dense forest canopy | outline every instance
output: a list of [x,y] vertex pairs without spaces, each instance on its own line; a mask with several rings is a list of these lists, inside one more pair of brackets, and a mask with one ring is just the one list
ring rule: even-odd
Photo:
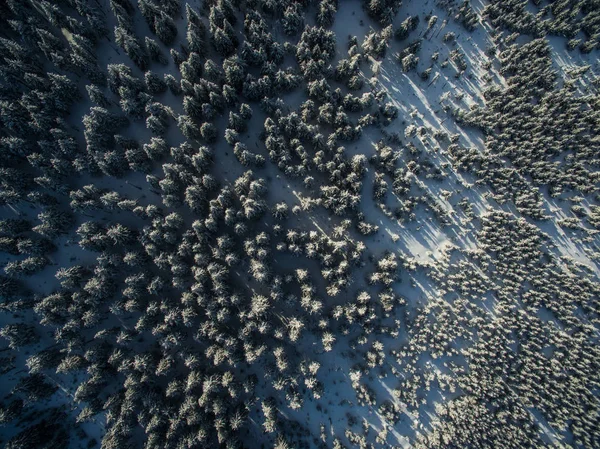
[[377,448],[600,448],[600,66],[600,1],[585,0],[3,0],[0,7],[0,443],[8,449]]

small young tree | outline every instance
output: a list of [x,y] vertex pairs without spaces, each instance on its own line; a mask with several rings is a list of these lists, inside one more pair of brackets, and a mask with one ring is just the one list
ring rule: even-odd
[[9,347],[12,349],[16,349],[25,346],[37,343],[40,339],[34,327],[23,323],[12,323],[14,324],[9,324],[0,329],[0,337],[1,337],[9,341]]

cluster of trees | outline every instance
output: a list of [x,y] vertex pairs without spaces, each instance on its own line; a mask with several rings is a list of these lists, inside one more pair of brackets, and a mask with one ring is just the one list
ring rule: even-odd
[[308,81],[313,81],[318,80],[323,77],[327,77],[331,76],[331,71],[330,64],[336,53],[336,42],[335,33],[320,27],[313,27],[307,26],[301,36],[299,42],[296,47],[296,58],[304,77]]
[[[57,326],[56,341],[72,350],[35,362],[41,372],[52,370],[68,372],[84,369],[95,374],[83,382],[75,393],[76,401],[86,403],[78,419],[84,422],[103,410],[108,414],[109,430],[102,444],[108,447],[123,445],[131,436],[125,424],[134,420],[145,428],[148,443],[155,447],[181,444],[192,431],[202,441],[234,442],[236,431],[242,428],[250,405],[243,400],[251,397],[256,381],[236,373],[240,363],[254,364],[260,359],[273,357],[282,373],[272,381],[286,391],[292,408],[300,407],[303,399],[295,385],[301,380],[319,398],[320,384],[315,377],[316,369],[293,365],[296,355],[286,362],[283,357],[296,351],[292,343],[299,339],[305,325],[301,318],[276,318],[282,324],[273,326],[274,313],[273,304],[284,299],[283,279],[270,275],[270,237],[263,232],[242,242],[238,236],[245,235],[265,208],[261,197],[266,191],[264,182],[247,172],[232,185],[211,191],[214,198],[196,212],[205,216],[204,221],[196,220],[187,231],[184,219],[176,212],[167,214],[152,204],[136,214],[152,222],[139,233],[118,223],[109,227],[93,221],[83,223],[77,231],[82,248],[99,252],[96,267],[73,266],[57,272],[62,288],[39,301],[34,308],[45,324]],[[240,264],[242,247],[249,258],[248,269],[257,283],[272,286],[272,298],[257,295],[249,296],[237,287],[229,268]],[[3,328],[2,336],[20,346],[29,345],[40,340],[32,328],[16,325]],[[72,195],[74,201],[85,202],[84,193],[97,208],[107,195],[88,187]],[[111,316],[121,319],[135,318],[134,326],[121,328],[104,328],[102,322]],[[152,336],[150,346],[140,353],[133,343],[144,335]],[[116,377],[127,385],[116,394],[111,393]],[[160,376],[169,375],[168,385],[160,386]],[[305,292],[311,289],[304,277],[299,274]],[[166,418],[177,409],[178,422]],[[185,343],[192,337],[199,347]],[[5,227],[18,229],[18,224],[7,223]]]
[[385,57],[388,44],[393,35],[393,29],[391,24],[379,32],[375,31],[370,32],[365,38],[362,44],[362,48],[365,55],[380,59]]
[[[365,247],[364,243],[343,237],[350,224],[350,220],[345,220],[337,229],[332,237],[313,231],[305,232],[291,228],[286,233],[282,244],[277,245],[277,250],[288,252],[296,256],[304,256],[310,259],[316,259],[320,262],[323,279],[328,283],[326,291],[329,296],[335,297],[347,288],[351,282],[351,268],[360,264]],[[315,290],[311,287],[305,290],[309,297],[309,304],[312,308],[312,298]],[[305,289],[301,287],[303,294]]]
[[479,21],[478,17],[471,6],[470,0],[464,0],[458,8],[454,17],[454,19],[462,25],[467,31],[471,32],[475,30]]
[[[526,187],[527,181],[509,182],[508,178],[530,178],[535,186],[547,187],[550,195],[557,197],[564,192],[574,191],[583,195],[596,194],[599,173],[594,169],[596,159],[595,116],[589,109],[589,98],[579,96],[566,85],[557,89],[548,43],[541,38],[522,46],[512,45],[501,54],[502,72],[507,78],[510,88],[492,87],[485,92],[486,107],[477,107],[466,113],[459,111],[456,115],[459,121],[482,129],[487,135],[486,147],[488,151],[480,157],[468,150],[469,155],[455,147],[448,149],[464,162],[468,159],[481,167],[483,179],[500,189],[512,191],[513,199],[523,209],[527,210],[537,202],[535,193]],[[511,168],[501,168],[502,162],[496,158],[508,159],[512,164]],[[534,217],[543,218],[538,212]]]
[[[536,15],[526,9],[526,4],[518,0],[503,0],[489,5],[484,8],[483,14],[493,25],[508,29],[513,32],[532,35],[536,37],[542,37],[548,34],[562,36],[570,39],[567,45],[569,49],[579,48],[582,53],[588,53],[599,48],[598,36],[600,32],[600,23],[598,19],[598,12],[593,3],[585,0],[553,2],[542,7],[539,2],[534,2],[539,6],[539,11]],[[585,36],[585,41],[577,37],[582,31]]]
[[[598,400],[577,385],[589,385],[591,373],[600,354],[589,339],[594,334],[598,321],[595,310],[597,285],[583,273],[584,268],[571,261],[559,259],[545,249],[544,237],[536,226],[505,212],[491,211],[482,217],[482,228],[477,237],[482,246],[479,252],[450,249],[435,265],[427,267],[440,289],[441,298],[429,302],[409,323],[409,342],[394,354],[397,360],[414,372],[414,376],[401,382],[395,391],[399,399],[416,409],[429,389],[438,389],[451,397],[438,411],[441,420],[428,435],[418,438],[418,447],[445,447],[443,435],[453,435],[465,444],[485,446],[506,436],[516,448],[541,445],[535,422],[526,408],[534,404],[555,431],[571,431],[577,446],[596,445],[598,428],[587,412],[599,410]],[[419,361],[426,346],[434,359],[445,358],[442,370],[425,371]],[[540,310],[549,310],[565,331],[547,325],[540,317]],[[490,433],[491,429],[504,428],[503,437]],[[487,308],[494,303],[493,313]],[[481,421],[490,423],[480,428]],[[468,424],[473,419],[477,427]]]
[[[375,171],[373,182],[373,199],[384,214],[401,222],[414,220],[416,218],[415,209],[420,203],[432,210],[439,224],[444,225],[450,224],[447,210],[435,196],[424,187],[422,179],[433,179],[437,181],[442,181],[446,174],[435,164],[412,142],[407,142],[400,148],[394,149],[400,141],[396,138],[387,139],[389,143],[382,139],[374,144],[375,151],[369,160]],[[417,135],[417,128],[413,125],[409,125],[405,131],[405,136],[411,139]],[[393,192],[392,206],[388,200],[388,192]]]
[[[23,258],[19,258],[7,263],[4,270],[7,275],[14,277],[21,275],[31,275],[43,269],[49,262],[46,256],[56,250],[54,243],[49,239],[38,235],[39,233],[32,230],[32,225],[28,220],[22,219],[9,219],[0,221],[0,251],[15,256],[26,256]],[[8,283],[5,288],[11,290],[10,283]]]
[[403,72],[408,72],[412,70],[416,69],[419,61],[419,57],[417,55],[421,47],[422,41],[421,37],[413,41],[403,50],[397,55],[397,61],[401,64]]
[[[350,35],[347,54],[338,56],[333,26],[338,5],[337,0],[210,0],[197,10],[176,0],[109,0],[108,8],[80,0],[8,0],[0,6],[0,73],[0,202],[29,218],[0,219],[0,251],[5,259],[0,280],[0,310],[6,314],[0,372],[16,376],[0,401],[0,422],[7,430],[9,448],[66,447],[74,436],[85,441],[80,424],[103,414],[107,425],[100,447],[107,449],[143,444],[148,448],[214,447],[239,448],[258,421],[274,448],[305,447],[311,432],[292,419],[311,400],[322,406],[326,377],[317,354],[349,347],[354,360],[349,375],[359,405],[375,407],[387,422],[374,441],[386,446],[389,426],[402,419],[399,404],[379,399],[370,384],[373,371],[382,376],[391,368],[399,383],[393,394],[415,414],[435,387],[449,396],[431,433],[417,438],[417,446],[442,448],[450,438],[464,446],[540,443],[526,408],[535,405],[554,429],[568,429],[579,446],[598,446],[598,402],[594,394],[598,352],[593,340],[598,323],[598,286],[581,266],[557,259],[545,249],[548,241],[531,223],[497,211],[480,218],[479,251],[443,254],[438,264],[421,265],[395,251],[366,257],[368,237],[379,230],[361,211],[364,180],[373,179],[373,198],[388,219],[413,220],[420,202],[444,225],[450,224],[445,204],[424,187],[423,179],[444,180],[445,175],[421,148],[429,129],[406,125],[403,142],[398,133],[376,142],[371,159],[342,146],[360,139],[367,127],[384,128],[400,116],[384,90],[364,80],[360,67],[370,57],[383,58],[393,38],[407,44],[397,58],[405,72],[416,70],[422,39],[408,39],[420,23],[419,15],[406,18],[395,31],[392,24],[402,2],[395,0],[364,0],[364,9],[378,24],[361,43]],[[512,201],[524,216],[544,219],[540,192],[530,186],[548,187],[554,196],[573,189],[590,199],[597,191],[596,96],[580,97],[568,83],[557,90],[547,44],[537,40],[519,47],[498,41],[506,86],[486,90],[486,107],[451,111],[458,121],[486,131],[486,153],[461,147],[453,136],[446,148],[451,166],[491,185],[496,202]],[[588,1],[571,6],[557,1],[543,10],[553,17],[538,25],[513,2],[498,2],[485,9],[493,24],[575,37],[580,27],[588,37],[581,50],[596,44],[596,16]],[[396,282],[419,268],[435,282],[441,296],[408,313],[406,299],[396,292]],[[304,186],[301,206],[272,201],[266,168],[269,163]],[[329,233],[291,221],[316,207],[333,215]],[[69,257],[75,241],[86,256],[55,268],[55,280],[45,279],[43,294],[34,287],[55,261]],[[600,207],[579,200],[571,210],[595,229],[600,225]],[[115,178],[140,179],[147,180],[138,199],[115,190]],[[470,32],[479,20],[466,0],[451,13]],[[72,386],[73,416],[44,402]],[[124,52],[117,63],[99,68],[97,52],[112,47],[110,36]],[[373,435],[354,433],[353,417],[343,439],[365,448]],[[232,181],[222,174],[227,146],[245,171],[232,167]],[[550,312],[567,332],[550,329],[536,314],[541,309]],[[457,48],[449,56],[460,72],[466,69],[466,56]],[[255,121],[264,128],[256,145],[245,140]],[[295,89],[307,96],[295,110],[286,101]],[[431,14],[425,17],[427,39],[439,19]],[[397,352],[387,350],[391,341],[395,348],[403,331],[408,339]],[[279,42],[272,31],[280,25],[287,38]],[[331,441],[335,449],[343,449],[342,433]],[[307,13],[315,13],[316,26],[304,24]],[[493,295],[495,315],[484,311]],[[577,26],[574,11],[581,11],[583,23]],[[561,225],[578,226],[567,218]],[[107,22],[116,24],[111,36]]]
[[[309,187],[314,185],[315,175],[322,179],[320,204],[340,215],[355,211],[359,203],[363,177],[366,169],[366,158],[360,154],[349,159],[346,155],[344,147],[336,145],[338,140],[346,141],[358,139],[362,132],[362,125],[353,125],[346,111],[362,110],[374,103],[374,97],[371,93],[358,97],[349,94],[342,98],[340,91],[333,92],[334,98],[330,98],[331,93],[325,82],[325,90],[303,103],[299,112],[294,112],[284,115],[277,109],[274,114],[277,122],[269,116],[265,121],[265,145],[271,160],[287,175],[293,177],[304,177],[304,184]],[[397,116],[397,109],[391,105],[384,105],[378,115],[388,120]],[[337,129],[326,139],[320,131],[329,126]],[[317,101],[324,101],[323,96],[330,101],[317,108]],[[376,119],[373,115],[368,114],[363,117]],[[309,150],[314,154],[311,158]]]
[[532,218],[540,220],[549,218],[542,208],[542,195],[515,167],[506,167],[499,156],[483,153],[473,148],[465,148],[457,144],[452,144],[447,147],[452,166],[457,170],[473,173],[476,177],[490,186],[493,193],[493,199],[501,205],[511,200],[521,213]]
[[[334,89],[331,85],[335,82],[344,82],[348,90],[360,90],[364,84],[358,75],[362,58],[355,38],[350,39],[348,57],[339,61],[334,71],[329,64],[335,53],[335,35],[330,31],[317,27],[307,27],[301,37],[295,53],[306,83],[309,99],[301,104],[298,111],[285,113],[278,102],[272,102],[265,110],[269,116],[264,123],[264,142],[270,158],[287,176],[304,177],[304,185],[312,188],[317,178],[320,182],[320,198],[315,201],[339,215],[355,211],[359,203],[361,187],[365,168],[364,157],[355,157],[350,160],[345,155],[345,148],[338,145],[337,141],[352,141],[361,137],[364,126],[381,124],[387,125],[398,116],[397,108],[386,101],[385,91],[374,95],[368,91],[360,96],[350,93],[344,94],[341,88]],[[359,112],[364,112],[357,122],[353,122],[351,117]],[[363,44],[370,48],[367,38]],[[377,103],[378,109],[372,110]],[[323,134],[329,129],[329,135]]]
[[391,24],[402,4],[402,0],[363,0],[363,6],[369,16],[378,22],[381,26],[387,26]]

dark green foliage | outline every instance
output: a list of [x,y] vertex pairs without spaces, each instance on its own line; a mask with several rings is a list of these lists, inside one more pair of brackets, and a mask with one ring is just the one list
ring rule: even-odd
[[177,29],[175,24],[172,18],[168,16],[165,12],[161,11],[155,18],[154,23],[155,33],[160,40],[166,45],[172,44],[177,34]]
[[136,36],[126,29],[117,26],[114,31],[115,41],[122,48],[137,67],[142,70],[147,70],[149,63],[149,57],[146,49],[140,42]]
[[420,21],[419,16],[410,16],[404,20],[396,30],[394,34],[396,39],[401,41],[406,39],[412,31],[416,29]]
[[[599,32],[595,1],[498,0],[484,7],[480,28],[470,35],[479,22],[479,5],[465,0],[413,3],[404,11],[396,0],[364,0],[364,12],[336,0],[210,0],[185,4],[177,0],[111,0],[107,2],[8,0],[0,4],[0,252],[1,369],[5,388],[0,413],[6,447],[190,448],[195,447],[418,447],[542,447],[550,442],[579,448],[598,447],[598,301],[596,234],[600,230],[597,66],[582,64],[596,52]],[[520,34],[559,35],[571,58],[565,65],[564,49]],[[347,424],[328,429],[327,415],[347,410]],[[83,433],[101,424],[100,444]],[[315,415],[309,430],[302,419],[304,406]],[[366,405],[375,412],[371,418],[357,409]],[[55,401],[69,414],[53,414]],[[395,67],[386,57],[398,56]]]
[[363,0],[363,6],[369,16],[376,20],[380,25],[385,26],[390,25],[402,4],[402,0]]
[[202,137],[206,142],[213,143],[217,138],[217,130],[215,126],[211,123],[206,122],[208,123],[203,123],[201,127],[200,128],[200,133]]
[[154,73],[150,71],[146,72],[144,77],[147,90],[150,94],[156,95],[165,92],[167,88],[165,81],[160,77]]
[[475,30],[478,23],[478,18],[471,6],[469,0],[464,0],[460,6],[455,16],[456,21],[460,22],[467,31],[472,32]]
[[95,103],[102,108],[106,108],[110,106],[110,102],[100,87],[92,84],[86,86],[86,90],[89,97],[91,101]]
[[22,323],[16,323],[14,324],[9,324],[0,329],[0,337],[1,337],[9,341],[9,347],[15,349],[20,347],[34,344],[38,342],[40,338],[38,334],[33,327]]
[[10,439],[5,446],[8,449],[50,449],[58,447],[66,447],[69,443],[69,435],[65,427],[64,414],[60,412],[55,412],[54,416],[42,419],[40,422],[25,429]]
[[32,228],[32,230],[46,237],[53,238],[70,231],[70,228],[73,222],[73,215],[69,212],[63,211],[55,207],[47,207],[44,211],[39,214],[38,218],[42,223]]
[[[312,80],[317,79],[325,73],[328,65],[335,55],[335,34],[320,27],[306,27],[297,46],[296,57],[304,76],[308,80]],[[315,56],[315,51],[319,52]]]
[[321,0],[319,4],[318,9],[316,20],[318,25],[321,27],[331,27],[333,24],[337,10],[337,0]]
[[292,2],[287,7],[284,12],[282,22],[284,30],[287,35],[293,36],[297,34],[304,26],[304,22],[302,9],[300,3]]
[[155,40],[147,36],[145,38],[145,43],[149,56],[152,61],[157,62],[163,65],[167,65],[168,61],[166,57],[162,51],[160,47]]

